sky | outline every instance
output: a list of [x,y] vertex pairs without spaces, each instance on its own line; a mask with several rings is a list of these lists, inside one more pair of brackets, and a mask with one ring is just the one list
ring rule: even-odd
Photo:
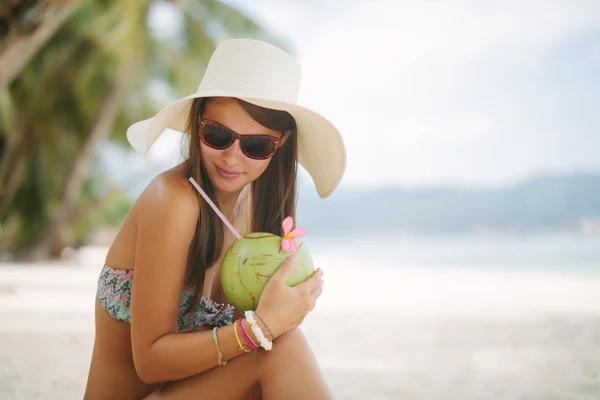
[[[600,170],[600,1],[434,1],[374,0],[367,1],[315,0],[228,0],[286,43],[290,52],[299,59],[302,70],[299,104],[312,108],[329,118],[341,131],[347,148],[348,164],[341,186],[365,188],[390,186],[411,187],[454,185],[477,187],[504,186],[541,174]],[[171,156],[167,145],[150,155],[158,160]],[[175,142],[175,134],[165,141]]]

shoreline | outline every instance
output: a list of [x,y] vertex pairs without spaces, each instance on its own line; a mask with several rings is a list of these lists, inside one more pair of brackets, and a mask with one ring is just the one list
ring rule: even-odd
[[[367,269],[362,261],[340,259],[334,256],[317,255],[314,262],[324,270],[325,287],[314,311],[301,326],[337,399],[409,399],[426,400],[453,399],[478,400],[515,399],[548,400],[552,399],[591,400],[600,397],[600,277],[558,273],[440,267],[370,263]],[[86,249],[81,259],[64,263],[0,264],[0,399],[81,399],[87,377],[94,337],[94,309],[96,281],[102,265],[102,254],[95,249]]]

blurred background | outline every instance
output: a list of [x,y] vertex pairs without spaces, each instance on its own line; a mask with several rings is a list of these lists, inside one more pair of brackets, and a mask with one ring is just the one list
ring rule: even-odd
[[600,92],[600,1],[544,1],[264,0],[0,0],[0,399],[75,399],[83,396],[94,336],[93,308],[96,280],[111,242],[134,200],[154,176],[182,161],[182,134],[168,130],[144,156],[129,147],[124,133],[131,123],[150,117],[172,100],[195,92],[212,51],[221,40],[232,37],[258,38],[279,46],[299,58],[303,76],[299,102],[327,116],[341,129],[348,152],[347,172],[338,190],[327,200],[318,199],[309,175],[301,169],[298,224],[309,229],[305,242],[325,275],[326,291],[303,326],[337,399],[600,399]]

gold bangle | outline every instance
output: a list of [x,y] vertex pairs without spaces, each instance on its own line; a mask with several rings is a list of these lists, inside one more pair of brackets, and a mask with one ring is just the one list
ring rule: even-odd
[[217,335],[217,327],[213,327],[213,339],[215,343],[217,351],[218,361],[218,366],[221,367],[226,365],[227,364],[227,360],[223,360],[223,357],[219,347]]
[[238,330],[237,323],[233,322],[234,327],[234,331],[237,342],[241,350],[242,350],[247,353],[251,351],[251,349],[249,348],[244,347],[239,336]]

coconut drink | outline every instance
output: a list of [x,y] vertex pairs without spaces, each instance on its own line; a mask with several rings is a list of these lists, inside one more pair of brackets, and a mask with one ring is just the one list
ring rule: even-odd
[[221,266],[221,282],[223,290],[230,302],[240,312],[248,310],[255,310],[263,290],[269,279],[278,269],[284,261],[294,253],[298,254],[299,260],[295,268],[289,276],[286,282],[288,286],[294,286],[311,277],[314,272],[314,264],[309,252],[298,237],[302,236],[305,231],[301,227],[293,231],[286,230],[286,226],[291,226],[293,222],[290,216],[284,220],[284,238],[268,233],[250,233],[237,240],[226,253]]
[[289,276],[286,282],[287,286],[294,286],[304,281],[312,276],[314,272],[314,263],[306,247],[299,238],[306,234],[306,228],[299,228],[293,229],[293,219],[289,217],[285,218],[282,224],[283,237],[268,233],[257,232],[240,235],[218,208],[192,177],[188,179],[217,214],[237,239],[226,253],[221,265],[221,282],[223,290],[232,305],[241,313],[248,310],[255,310],[264,288],[269,280],[287,258],[294,254],[298,255],[299,259],[296,266]]

